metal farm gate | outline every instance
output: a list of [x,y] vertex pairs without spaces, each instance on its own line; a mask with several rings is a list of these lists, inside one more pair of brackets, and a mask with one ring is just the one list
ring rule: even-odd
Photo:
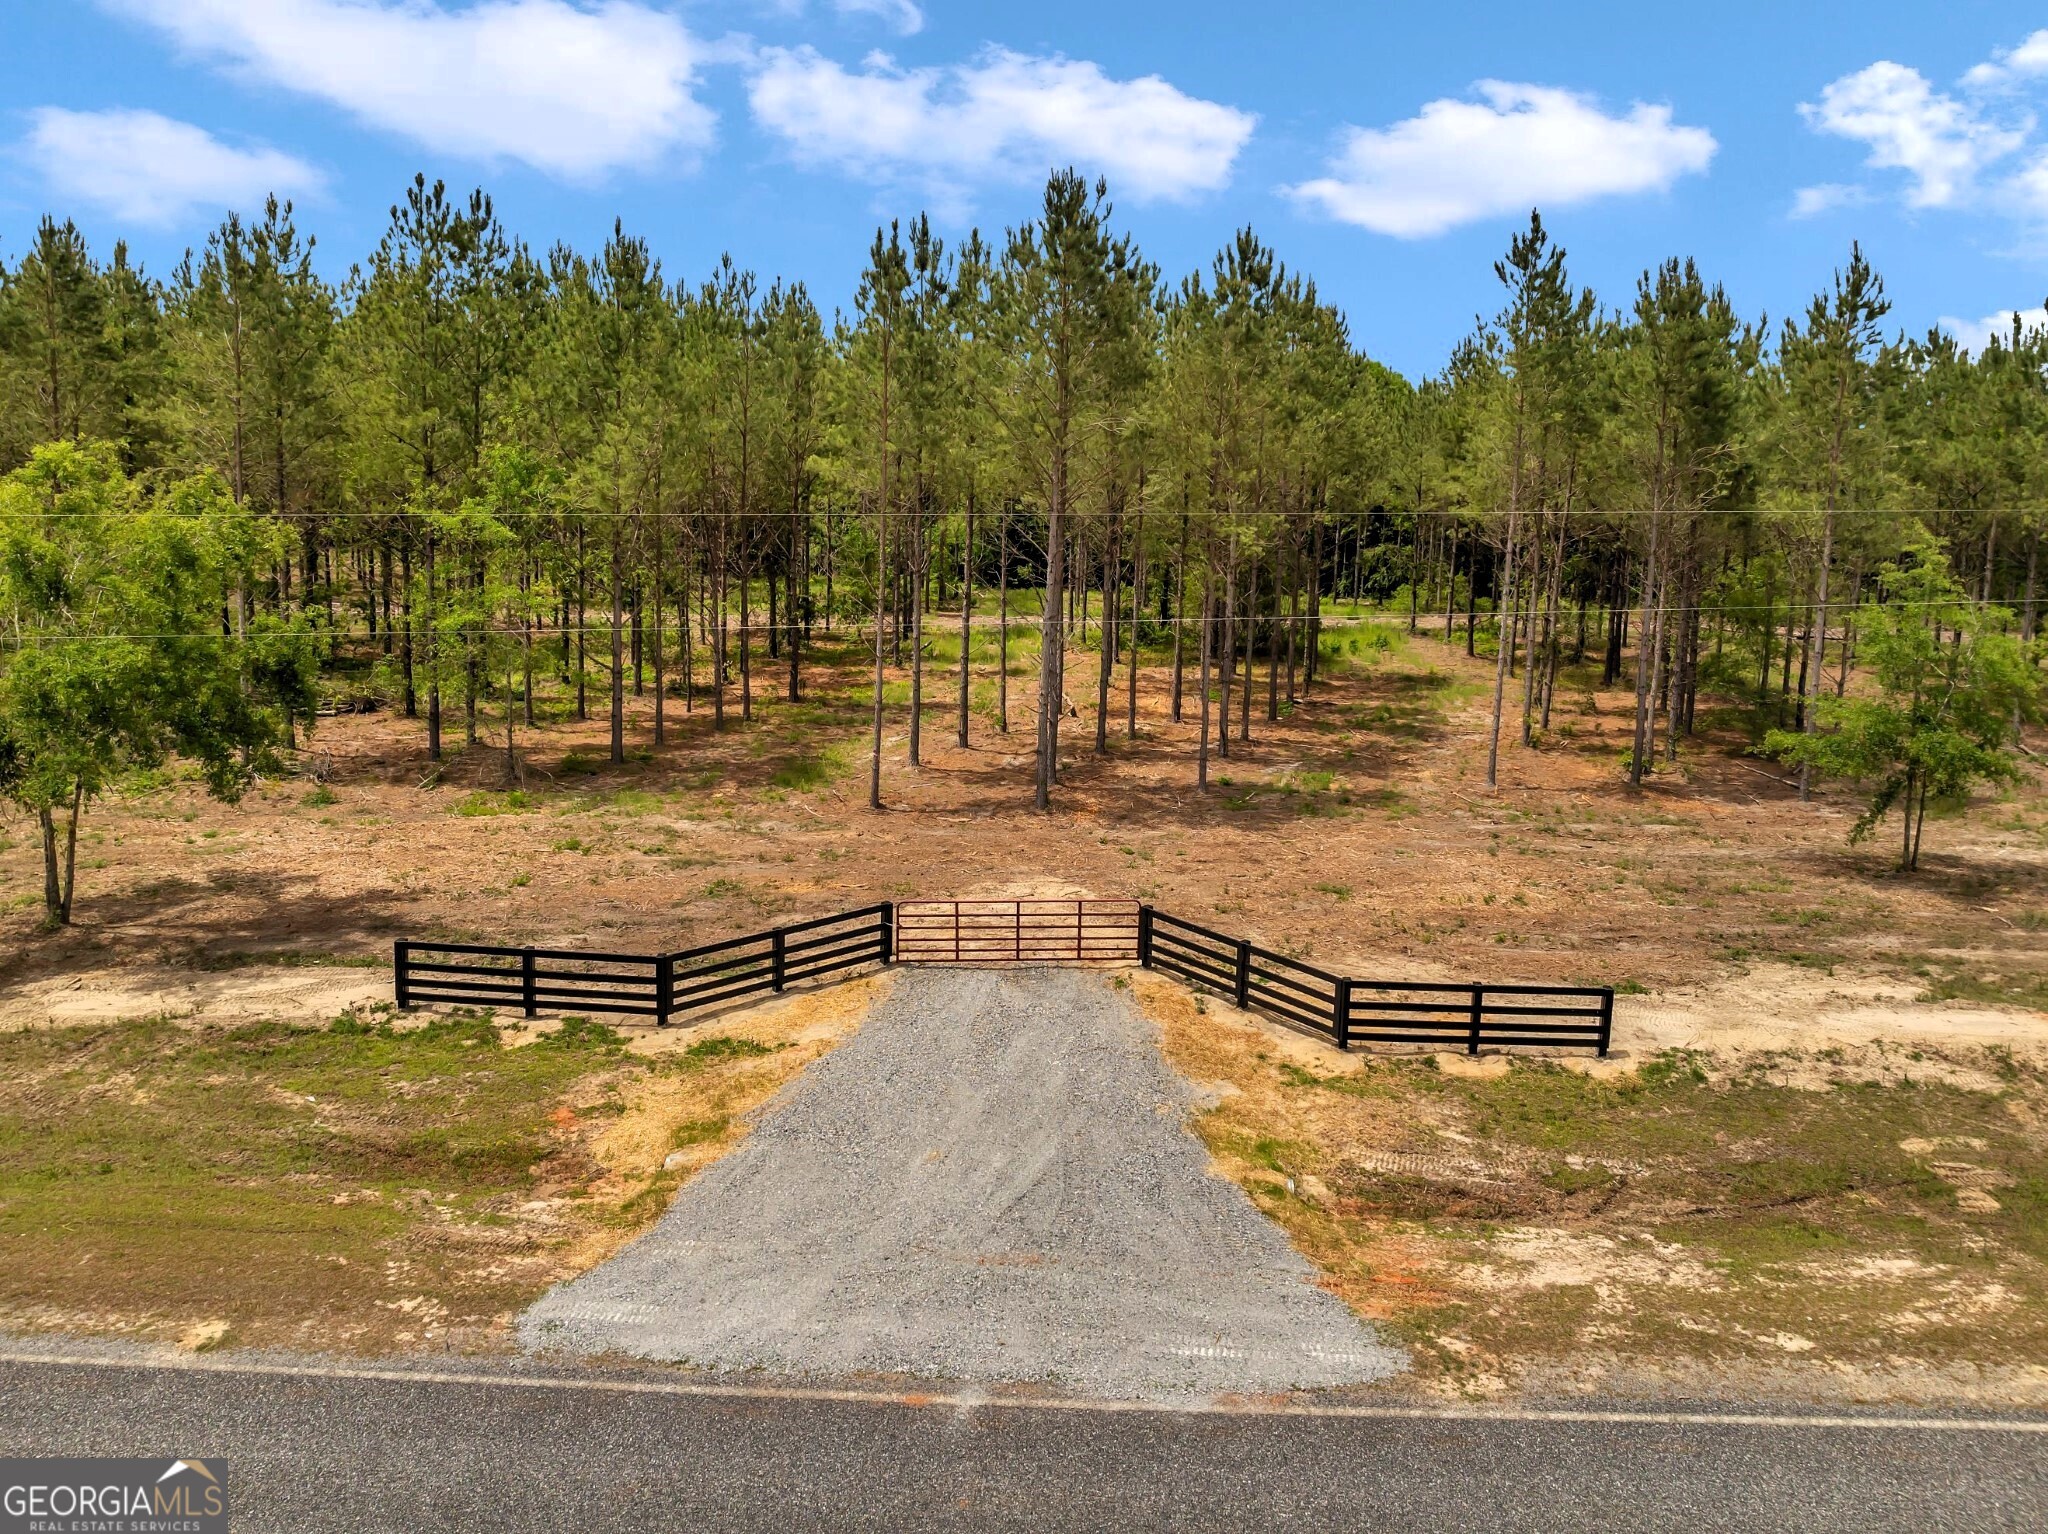
[[1130,900],[1026,898],[1022,899],[900,901],[896,904],[894,955],[896,962],[967,965],[1012,964],[1135,963],[1140,958],[1141,904]]

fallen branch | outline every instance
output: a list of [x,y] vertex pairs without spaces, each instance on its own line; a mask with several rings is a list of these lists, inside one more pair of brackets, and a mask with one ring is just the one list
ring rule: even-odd
[[1733,765],[1768,779],[1781,785],[1797,789],[1798,785],[1797,780],[1783,778],[1743,761],[1731,759]]

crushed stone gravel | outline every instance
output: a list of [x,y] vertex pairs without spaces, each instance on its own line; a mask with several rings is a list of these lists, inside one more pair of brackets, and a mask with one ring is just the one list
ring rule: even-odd
[[1166,1399],[1365,1383],[1404,1368],[1404,1359],[1313,1281],[1312,1269],[1236,1187],[1208,1172],[1206,1150],[1185,1126],[1194,1093],[1162,1060],[1151,1024],[1101,975],[1048,970],[908,970],[856,1037],[812,1067],[765,1115],[740,1147],[687,1184],[654,1228],[605,1264],[550,1291],[520,1319],[528,1348],[632,1355],[711,1368],[836,1375],[878,1373],[996,1382],[1039,1382],[1098,1397]]

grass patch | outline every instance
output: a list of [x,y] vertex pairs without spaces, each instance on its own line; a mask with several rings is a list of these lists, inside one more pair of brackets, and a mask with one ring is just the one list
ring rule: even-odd
[[1912,973],[1927,983],[1919,999],[1924,1002],[1960,1001],[2048,1010],[2048,972],[2037,970],[2027,962],[2030,955],[2014,952],[1997,970],[1965,968],[1951,961],[1923,959],[1912,965]]
[[[306,1029],[270,1024],[196,1032],[160,1021],[0,1034],[0,1309],[24,1315],[84,1308],[174,1325],[202,1318],[226,1319],[238,1336],[260,1338],[279,1314],[339,1319],[367,1341],[387,1339],[423,1316],[490,1316],[525,1298],[532,1285],[495,1270],[446,1234],[484,1225],[547,1178],[578,1170],[554,1118],[562,1103],[600,1101],[613,1091],[614,1054],[585,1032],[547,1048],[507,1049],[489,1016],[461,1013],[398,1032],[385,1017],[348,1013],[329,1028]],[[401,1288],[433,1296],[432,1306],[395,1311],[388,1264],[401,1264]]]
[[186,967],[206,972],[223,972],[253,967],[302,968],[382,968],[390,963],[389,957],[379,954],[359,954],[349,955],[321,952],[232,950],[213,948],[193,949],[182,961]]
[[[616,1029],[577,1015],[523,1046],[487,1012],[453,1012],[409,1023],[386,1004],[347,1011],[322,1028],[271,1024],[196,1030],[165,1020],[0,1033],[0,1323],[171,1339],[201,1322],[239,1346],[309,1346],[364,1352],[492,1341],[508,1315],[658,1216],[679,1184],[739,1138],[742,1118],[834,1044],[814,1026],[862,1010],[875,983],[797,997],[756,1038],[702,1037],[675,1054],[635,1054]],[[686,1168],[668,1159],[690,1146]]]
[[778,1052],[776,1047],[753,1040],[726,1036],[714,1036],[693,1042],[683,1053],[685,1060],[693,1064],[703,1064],[729,1060],[758,1058]]
[[839,744],[803,752],[780,763],[769,778],[771,786],[788,791],[807,792],[822,788],[847,774],[850,769],[847,746]]
[[477,818],[522,813],[536,808],[536,800],[523,790],[496,792],[479,790],[471,793],[457,804],[456,813],[464,817]]

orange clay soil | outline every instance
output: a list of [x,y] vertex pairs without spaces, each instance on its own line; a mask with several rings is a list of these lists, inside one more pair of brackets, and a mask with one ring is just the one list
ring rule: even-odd
[[[40,932],[41,856],[31,821],[0,822],[0,1023],[138,1009],[205,1011],[224,977],[316,1011],[383,992],[390,940],[403,936],[654,952],[884,898],[1043,890],[1143,897],[1161,908],[1363,976],[1618,984],[1625,992],[1722,985],[1757,965],[1891,978],[1896,994],[2039,1007],[2048,993],[2048,802],[2038,781],[1929,827],[1922,873],[1894,875],[1890,839],[1851,849],[1854,794],[1832,786],[1803,806],[1776,766],[1751,757],[1729,710],[1638,793],[1623,778],[1631,697],[1561,679],[1549,737],[1523,748],[1511,704],[1497,793],[1483,783],[1492,663],[1389,625],[1391,654],[1339,634],[1350,655],[1277,723],[1267,721],[1264,670],[1254,690],[1252,741],[1213,761],[1208,793],[1194,790],[1193,678],[1186,724],[1167,718],[1165,665],[1144,670],[1137,741],[1123,738],[1123,669],[1112,692],[1109,754],[1093,754],[1094,656],[1071,658],[1062,783],[1050,816],[1030,810],[1033,679],[1012,666],[1010,733],[977,711],[969,750],[955,747],[954,669],[927,672],[923,767],[906,765],[907,708],[892,701],[885,744],[885,814],[867,811],[863,655],[855,648],[814,650],[801,706],[779,702],[780,668],[759,662],[753,722],[740,721],[736,687],[720,734],[703,702],[669,705],[669,744],[652,748],[652,697],[629,698],[627,763],[609,766],[601,679],[592,677],[591,719],[576,723],[551,691],[537,729],[520,729],[524,790],[507,798],[500,714],[488,704],[482,743],[464,750],[459,707],[448,711],[449,757],[438,770],[426,759],[423,723],[387,713],[322,719],[292,780],[265,782],[238,806],[215,805],[189,780],[110,797],[89,810],[81,840],[75,927]],[[978,669],[977,704],[989,703],[993,676]]]

